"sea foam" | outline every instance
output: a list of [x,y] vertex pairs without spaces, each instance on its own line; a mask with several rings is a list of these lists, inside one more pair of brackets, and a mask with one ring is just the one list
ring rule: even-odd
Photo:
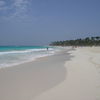
[[0,51],[0,68],[10,67],[13,66],[21,64],[27,62],[33,61],[38,58],[52,55],[55,53],[55,49],[53,48],[49,48],[49,50],[48,50],[45,48],[32,48],[30,49],[26,48],[28,49],[24,48],[26,49],[23,49],[19,50],[21,49],[17,50],[13,49],[8,50]]

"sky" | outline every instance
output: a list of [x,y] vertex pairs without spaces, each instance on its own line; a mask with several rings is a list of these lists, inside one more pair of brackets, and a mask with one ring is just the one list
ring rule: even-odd
[[84,38],[90,36],[100,36],[100,0],[0,0],[0,45],[47,45],[53,41],[62,40],[67,40],[80,38]]

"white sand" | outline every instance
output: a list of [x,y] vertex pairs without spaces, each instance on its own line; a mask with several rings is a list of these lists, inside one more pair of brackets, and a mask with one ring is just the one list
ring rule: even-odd
[[66,51],[66,50],[60,53],[53,56],[41,58],[33,62],[27,63],[14,67],[2,69],[0,69],[0,100],[100,100],[100,47],[85,47],[81,48],[76,48],[76,50],[68,52],[71,53],[71,57]]
[[67,61],[65,65],[66,70],[67,72],[65,80],[60,84],[56,86],[50,90],[43,93],[35,99],[33,100],[100,100],[100,69],[97,69],[98,67],[100,68],[100,47],[94,47],[92,48],[86,47],[84,48],[77,48],[76,51],[71,52],[74,57],[71,61]]

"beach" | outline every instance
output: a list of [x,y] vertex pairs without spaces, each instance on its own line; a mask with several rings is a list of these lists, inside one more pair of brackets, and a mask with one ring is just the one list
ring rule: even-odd
[[65,49],[59,52],[54,55],[45,57],[38,58],[37,60],[30,62],[18,65],[14,66],[16,67],[12,67],[4,68],[0,69],[0,100],[100,100],[100,47],[77,47],[79,48],[69,49]]

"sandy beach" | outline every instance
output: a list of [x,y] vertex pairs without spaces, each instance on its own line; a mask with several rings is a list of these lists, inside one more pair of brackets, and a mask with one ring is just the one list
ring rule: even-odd
[[52,56],[40,58],[35,61],[8,68],[0,69],[0,100],[100,100],[100,47],[80,47],[78,48],[67,50],[66,49]]

